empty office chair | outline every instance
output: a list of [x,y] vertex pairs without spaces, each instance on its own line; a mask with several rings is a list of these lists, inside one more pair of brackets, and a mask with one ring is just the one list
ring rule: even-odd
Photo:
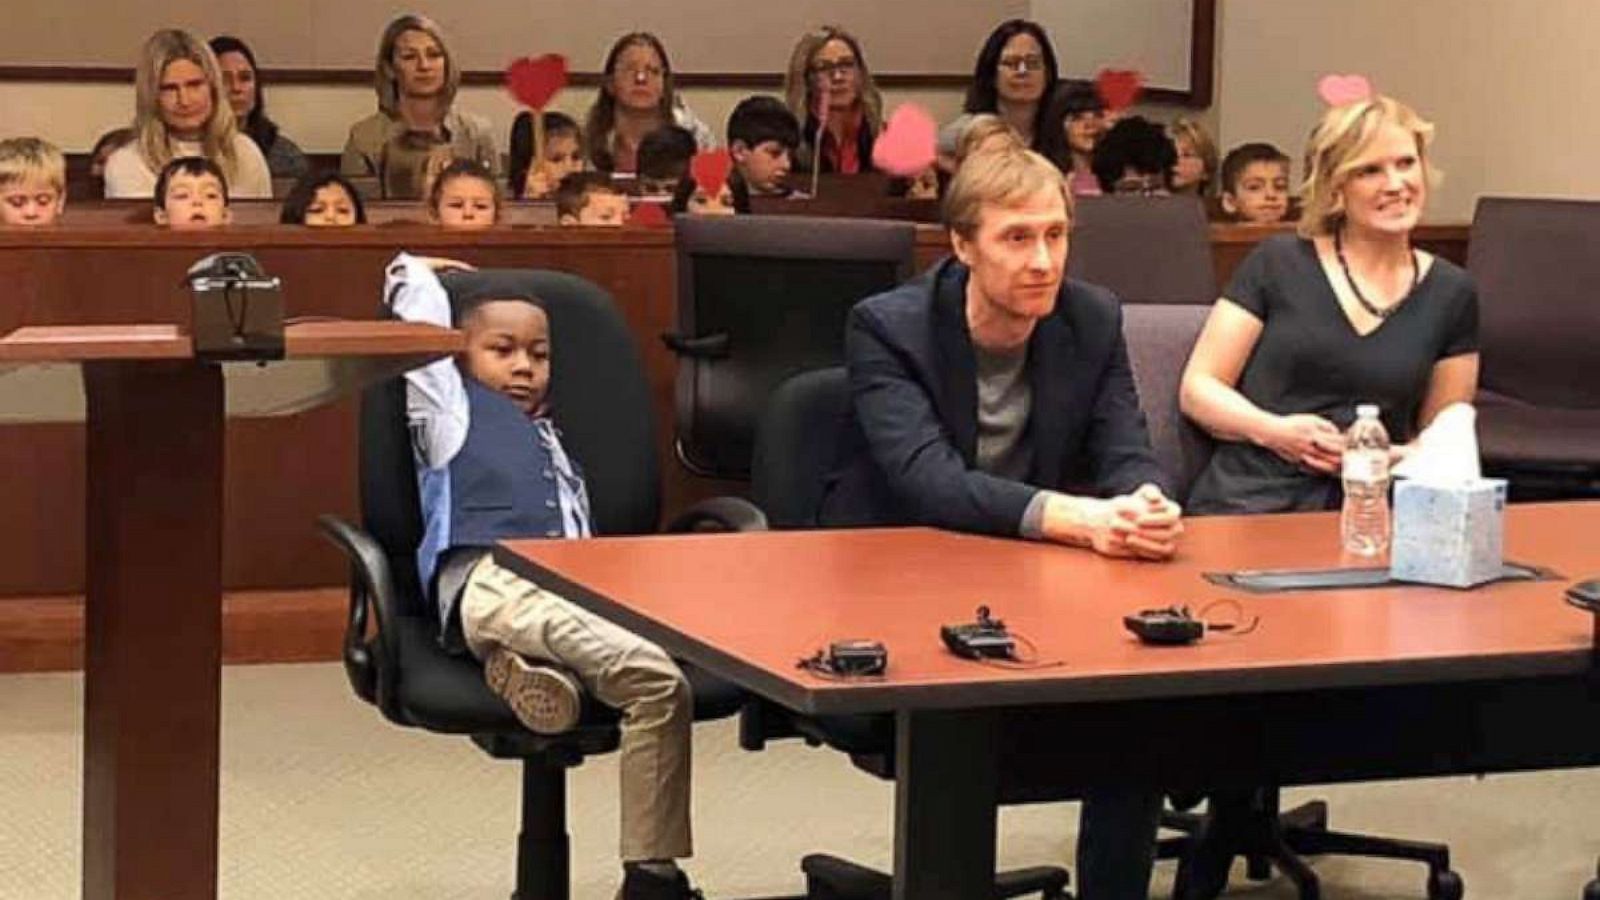
[[1203,204],[1194,196],[1155,197],[1108,195],[1075,198],[1075,213],[1067,271],[1067,275],[1111,289],[1126,304],[1158,303],[1209,306],[1218,296],[1209,229]]
[[[850,413],[846,370],[836,367],[797,374],[778,386],[760,423],[752,471],[752,490],[773,528],[816,528],[825,477],[832,467],[839,439]],[[748,704],[741,722],[741,745],[757,751],[771,738],[799,735],[814,743],[823,743],[850,754],[857,766],[881,778],[894,778],[894,724],[891,716],[848,716],[796,717],[765,703]],[[808,900],[889,900],[892,886],[890,876],[838,858],[819,854],[801,860],[808,886]],[[1032,867],[998,874],[993,897],[1006,898],[1038,893],[1046,900],[1067,897],[1068,871],[1057,867]]]
[[[587,704],[578,728],[559,736],[539,736],[523,729],[510,710],[484,683],[481,667],[472,658],[446,653],[438,644],[438,615],[419,586],[415,557],[422,526],[405,405],[404,379],[396,378],[367,390],[360,409],[360,479],[363,531],[329,515],[321,518],[322,531],[346,553],[351,565],[351,605],[344,647],[345,665],[353,690],[395,724],[468,737],[492,757],[522,761],[522,830],[517,843],[516,900],[565,900],[569,895],[565,771],[588,756],[617,748],[616,713],[598,704]],[[574,276],[551,272],[486,270],[445,276],[447,287],[468,280],[506,284],[511,293],[531,291],[545,301],[554,344],[551,396],[566,446],[585,468],[596,532],[608,534],[648,533],[656,529],[661,494],[649,394],[639,353],[613,300],[597,286]],[[694,692],[696,718],[726,717],[744,703],[742,692],[685,665]],[[723,497],[716,515],[730,531],[764,528],[764,517],[751,505]]]
[[[1225,887],[1233,857],[1246,856],[1248,877],[1265,881],[1274,865],[1294,881],[1303,900],[1320,897],[1318,880],[1299,855],[1332,853],[1416,860],[1429,865],[1428,894],[1430,900],[1458,900],[1462,895],[1462,881],[1449,867],[1449,852],[1446,846],[1329,831],[1326,802],[1315,800],[1280,814],[1280,791],[1274,787],[1258,790],[1253,807],[1236,821],[1221,821],[1182,809],[1198,804],[1200,797],[1174,798],[1179,810],[1163,815],[1162,826],[1186,833],[1186,837],[1162,841],[1157,855],[1181,858],[1174,900],[1195,900],[1216,897]],[[1178,397],[1182,371],[1210,310],[1197,306],[1167,305],[1124,306],[1124,336],[1157,461],[1174,479],[1180,502],[1209,458],[1212,439],[1180,413]]]
[[1477,205],[1471,232],[1468,266],[1479,287],[1481,354],[1479,435],[1485,463],[1521,481],[1551,481],[1593,493],[1600,478],[1600,379],[1591,375],[1594,336],[1600,328],[1600,257],[1593,250],[1600,241],[1600,202],[1498,198],[1482,198]]
[[677,260],[677,331],[663,338],[679,358],[676,382],[677,452],[684,465],[697,474],[731,478],[748,478],[755,425],[773,388],[794,373],[842,363],[845,316],[857,301],[895,286],[913,274],[915,226],[906,222],[771,216],[679,217],[676,222]]

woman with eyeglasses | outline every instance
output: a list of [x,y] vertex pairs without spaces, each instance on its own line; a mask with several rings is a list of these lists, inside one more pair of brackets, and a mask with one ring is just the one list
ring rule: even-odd
[[1001,24],[989,35],[977,57],[972,83],[967,93],[964,108],[967,116],[984,113],[998,114],[1016,132],[1031,149],[1039,150],[1041,144],[1038,126],[1041,111],[1047,106],[1058,81],[1057,57],[1042,25],[1023,19],[1011,19]]
[[698,150],[714,149],[717,145],[714,132],[689,109],[674,89],[672,69],[663,44],[655,35],[645,32],[625,34],[613,44],[605,59],[601,87],[588,113],[584,131],[588,157],[596,170],[613,173],[632,173],[637,171],[637,157],[640,144],[646,135],[665,125],[675,125],[693,133]]
[[[809,172],[816,163],[824,173],[853,174],[871,170],[871,152],[875,138],[882,126],[882,101],[856,38],[838,26],[825,26],[801,36],[793,52],[784,85],[788,107],[804,125],[794,164],[795,170]],[[821,152],[817,153],[819,134]]]

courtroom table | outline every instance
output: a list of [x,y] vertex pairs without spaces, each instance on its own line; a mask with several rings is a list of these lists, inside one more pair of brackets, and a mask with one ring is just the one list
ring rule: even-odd
[[[502,564],[659,644],[672,654],[800,714],[892,714],[896,720],[895,900],[964,900],[985,895],[995,871],[996,805],[1073,798],[1098,785],[1196,789],[1600,765],[1600,682],[1595,683],[1593,617],[1562,602],[1563,581],[1507,582],[1467,591],[1419,586],[1247,595],[1205,582],[1202,572],[1251,568],[1302,568],[1340,565],[1336,513],[1192,519],[1174,562],[1150,563],[1104,559],[1085,550],[919,529],[794,532],[504,543],[496,552]],[[1507,555],[1576,577],[1600,572],[1600,502],[1512,507],[1507,510]],[[1124,613],[1181,603],[1196,608],[1230,597],[1260,623],[1246,635],[1213,634],[1191,647],[1142,646],[1121,626]],[[993,668],[959,659],[942,648],[938,625],[968,621],[982,603],[1034,646],[1042,668]],[[889,647],[889,672],[882,680],[830,681],[796,670],[796,660],[842,638],[877,638]]]
[[[177,325],[30,326],[0,337],[0,415],[9,420],[86,421],[87,497],[84,530],[74,537],[88,558],[85,653],[82,895],[86,898],[210,898],[216,896],[221,631],[224,416],[289,415],[460,349],[459,333],[413,322],[309,322],[286,328],[284,360],[217,364],[196,359],[189,336]],[[271,488],[281,491],[298,476],[293,465],[272,474]]]
[[[201,255],[219,250],[251,251],[271,274],[282,277],[288,315],[367,319],[379,310],[383,267],[398,249],[463,259],[479,266],[548,267],[584,276],[612,293],[638,342],[651,388],[663,487],[663,514],[669,517],[705,497],[742,491],[743,485],[697,478],[679,464],[673,451],[675,358],[658,337],[675,329],[676,259],[671,228],[576,228],[502,227],[483,232],[448,232],[422,225],[369,226],[346,229],[310,229],[288,226],[240,226],[208,232],[176,232],[151,226],[70,224],[93,219],[105,208],[127,216],[128,204],[71,204],[64,226],[46,229],[0,229],[0,333],[25,325],[187,322],[190,301],[183,273]],[[320,512],[356,515],[354,403],[348,400],[295,416],[227,423],[223,539],[224,586],[233,591],[316,590],[343,580],[343,563],[311,525]],[[83,429],[73,424],[10,424],[0,419],[0,519],[31,523],[0,544],[0,604],[9,598],[75,595],[83,592]],[[1259,239],[1284,229],[1217,225],[1211,230],[1220,279]],[[1458,226],[1422,226],[1419,240],[1453,242],[1442,254],[1458,261],[1464,257],[1466,226]],[[920,266],[948,253],[948,238],[940,227],[919,226],[916,254]],[[285,488],[276,476],[293,466],[296,484]],[[329,644],[322,653],[334,659],[338,647]]]

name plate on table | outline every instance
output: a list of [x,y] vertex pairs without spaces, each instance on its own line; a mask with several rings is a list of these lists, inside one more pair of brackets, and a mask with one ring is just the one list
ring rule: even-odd
[[1452,485],[1441,485],[1402,479],[1395,483],[1393,533],[1390,573],[1394,580],[1466,588],[1502,577],[1504,516],[1506,480],[1481,478]]

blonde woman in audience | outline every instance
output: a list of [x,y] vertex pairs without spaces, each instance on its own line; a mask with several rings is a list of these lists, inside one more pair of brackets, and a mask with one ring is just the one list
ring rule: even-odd
[[1389,97],[1378,96],[1329,109],[1311,138],[1310,163],[1298,233],[1268,237],[1243,261],[1211,313],[1180,384],[1182,411],[1221,442],[1187,498],[1194,513],[1259,513],[1337,508],[1342,498],[1339,476],[1345,429],[1354,421],[1356,403],[1376,403],[1398,454],[1446,405],[1473,400],[1478,376],[1478,300],[1472,278],[1458,266],[1416,248],[1411,237],[1429,198],[1431,126],[1409,107]]
[[497,173],[500,161],[488,119],[453,107],[461,76],[439,25],[424,16],[409,13],[392,20],[382,33],[375,61],[375,85],[379,110],[352,125],[341,159],[340,172],[349,177],[379,177],[385,198],[411,199],[424,198],[428,174],[454,159],[472,160]]
[[[785,98],[790,109],[802,124],[801,143],[795,158],[795,170],[809,172],[816,163],[822,172],[852,174],[871,170],[871,149],[883,123],[883,104],[858,40],[839,26],[825,26],[801,36],[793,51],[785,81]],[[819,158],[816,142],[821,135],[821,150]]]
[[59,149],[45,141],[32,137],[0,140],[0,226],[40,227],[55,224],[63,212],[66,200],[66,177],[65,158]]
[[1215,180],[1218,167],[1219,156],[1216,144],[1202,124],[1186,117],[1180,117],[1167,126],[1167,133],[1175,145],[1178,160],[1171,179],[1171,191],[1176,194],[1191,194],[1207,198],[1215,193]]
[[604,61],[602,86],[589,110],[583,130],[591,166],[606,173],[636,173],[639,148],[645,136],[664,126],[675,125],[693,134],[697,150],[709,150],[718,146],[714,131],[688,108],[674,88],[672,69],[664,46],[657,36],[644,31],[624,35],[613,44]]
[[109,198],[152,198],[158,174],[173,158],[196,156],[210,160],[225,175],[234,197],[271,198],[271,177],[265,158],[255,142],[238,130],[216,58],[206,43],[187,31],[165,28],[150,36],[143,48],[135,82],[136,109],[133,141],[112,152],[105,163],[105,195]]

